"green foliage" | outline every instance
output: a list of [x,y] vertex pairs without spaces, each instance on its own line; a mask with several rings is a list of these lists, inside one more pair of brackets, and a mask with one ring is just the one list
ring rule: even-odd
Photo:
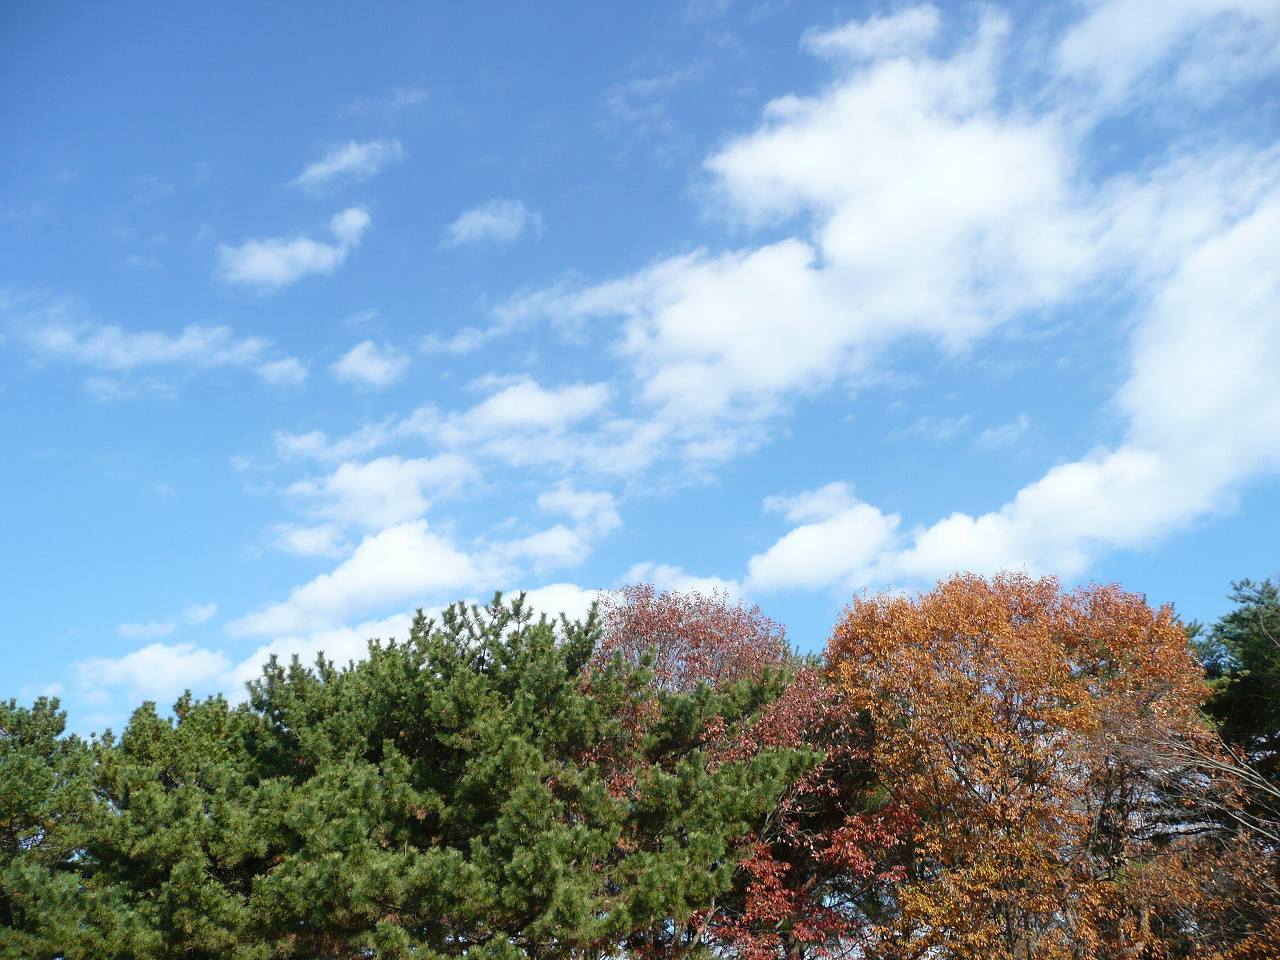
[[1201,646],[1208,674],[1216,690],[1208,706],[1217,721],[1224,740],[1241,748],[1274,780],[1280,778],[1280,769],[1277,765],[1277,751],[1280,746],[1280,585],[1269,580],[1259,582],[1244,580],[1234,584],[1231,598],[1237,606],[1216,623]]
[[[695,914],[733,887],[744,842],[792,781],[817,759],[809,751],[772,748],[722,763],[705,750],[706,732],[748,726],[786,685],[780,676],[676,693],[655,691],[648,664],[590,666],[600,634],[594,613],[585,623],[534,621],[522,603],[496,600],[486,609],[452,607],[437,625],[419,614],[404,642],[370,643],[367,660],[342,667],[270,662],[242,705],[183,697],[167,719],[148,703],[135,712],[121,736],[87,743],[65,735],[56,703],[40,701],[30,711],[10,703],[0,717],[1,957],[192,958],[519,956],[613,953],[624,944],[656,943],[687,928]],[[642,712],[658,719],[639,730],[625,720]],[[612,775],[630,770],[629,790],[617,790]]]

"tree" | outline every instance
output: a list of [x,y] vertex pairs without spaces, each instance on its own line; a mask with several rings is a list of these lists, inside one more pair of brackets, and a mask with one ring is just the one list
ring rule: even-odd
[[1204,862],[1202,886],[1210,895],[1202,910],[1204,939],[1223,943],[1223,955],[1240,958],[1263,955],[1266,947],[1280,942],[1280,587],[1271,581],[1242,580],[1232,585],[1235,608],[1219,620],[1202,640],[1198,626],[1192,632],[1214,691],[1207,705],[1224,741],[1222,749],[1214,752],[1182,750],[1183,758],[1231,790],[1220,790],[1217,808],[1226,836],[1220,850]]
[[155,946],[155,939],[122,904],[118,888],[103,883],[85,866],[85,846],[103,821],[104,810],[93,792],[91,748],[78,737],[65,735],[66,715],[56,699],[38,698],[30,709],[11,701],[0,703],[0,958],[11,960],[60,956],[123,958],[139,955]]
[[1167,786],[1186,772],[1169,766],[1163,744],[1182,740],[1209,749],[1212,739],[1197,713],[1206,690],[1182,628],[1168,608],[1153,610],[1139,597],[1110,586],[1063,593],[1056,580],[1004,575],[991,580],[965,575],[948,579],[927,595],[856,599],[836,628],[829,649],[833,679],[873,726],[871,765],[894,801],[913,810],[917,824],[904,883],[896,889],[874,955],[889,957],[1020,958],[1162,956],[1188,946],[1177,902],[1187,880],[1184,832],[1197,832],[1180,794]]
[[[698,952],[704,945],[704,910],[732,890],[744,844],[811,760],[810,751],[769,747],[737,759],[713,756],[708,734],[732,736],[755,720],[781,689],[777,679],[744,679],[723,689],[656,690],[649,666],[615,661],[588,671],[600,634],[600,622],[535,621],[523,604],[496,600],[487,608],[450,607],[438,625],[418,615],[404,642],[370,643],[367,659],[341,668],[321,658],[313,667],[271,661],[242,705],[183,697],[169,719],[148,704],[136,711],[119,740],[107,736],[91,750],[97,814],[75,857],[61,857],[79,886],[113,891],[118,916],[141,933],[128,942],[112,939],[123,926],[80,915],[107,949],[97,952],[56,924],[15,956],[258,958],[600,957],[620,951],[678,956]],[[625,796],[612,789],[601,756],[617,757],[635,772]],[[650,716],[639,736],[626,733],[625,717]]]
[[1233,584],[1231,598],[1237,606],[1214,625],[1201,649],[1215,690],[1207,708],[1218,722],[1222,739],[1243,751],[1256,770],[1271,784],[1280,786],[1280,586],[1270,580],[1259,583],[1246,579]]
[[[725,594],[659,592],[646,584],[627,587],[605,600],[604,635],[596,657],[598,665],[616,658],[634,665],[653,663],[653,685],[659,691],[732,690],[743,683],[783,682],[775,699],[764,705],[753,721],[733,729],[709,724],[706,744],[718,762],[741,761],[773,749],[816,751],[813,763],[784,791],[757,830],[746,838],[732,889],[699,915],[708,939],[720,949],[748,958],[787,957],[848,952],[861,938],[877,888],[898,875],[887,861],[899,845],[909,820],[900,809],[885,808],[867,765],[867,726],[845,706],[817,663],[796,656],[788,647],[783,629],[754,606],[731,602]],[[614,782],[623,792],[636,772],[622,764],[615,769]],[[630,723],[640,731],[654,715],[634,715]]]

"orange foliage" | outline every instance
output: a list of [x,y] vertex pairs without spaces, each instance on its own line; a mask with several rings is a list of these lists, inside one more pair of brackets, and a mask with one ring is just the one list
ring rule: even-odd
[[973,958],[1146,957],[1169,955],[1164,944],[1187,939],[1168,909],[1190,890],[1184,851],[1195,833],[1194,798],[1186,787],[1196,779],[1170,760],[1169,744],[1188,741],[1210,750],[1212,740],[1197,711],[1207,691],[1182,628],[1169,609],[1152,610],[1141,597],[1109,586],[1064,593],[1052,578],[956,576],[921,597],[879,597],[854,601],[836,628],[829,650],[831,679],[873,725],[872,766],[893,800],[913,811],[918,824],[904,882],[895,888],[874,948],[878,956]]

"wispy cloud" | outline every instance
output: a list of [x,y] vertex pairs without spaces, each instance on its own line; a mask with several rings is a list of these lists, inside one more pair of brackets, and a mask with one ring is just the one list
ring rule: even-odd
[[512,243],[528,231],[541,232],[543,225],[542,214],[529,208],[521,201],[516,199],[494,198],[466,211],[446,227],[442,246],[451,247],[482,244],[505,245]]
[[25,347],[36,364],[67,363],[100,372],[84,381],[85,390],[97,400],[115,400],[143,394],[172,395],[174,385],[156,375],[161,369],[176,372],[231,368],[246,369],[270,384],[301,382],[307,368],[296,358],[281,355],[268,337],[237,335],[230,327],[189,324],[174,333],[160,330],[130,330],[119,325],[99,323],[81,318],[78,308],[61,301],[21,313],[9,323],[17,341]]
[[369,180],[390,164],[402,161],[405,156],[405,151],[399,139],[379,139],[365,142],[350,141],[335,146],[320,158],[309,164],[291,184],[310,191],[317,191],[346,183],[361,182]]
[[1020,414],[1017,418],[1010,422],[984,429],[975,442],[980,449],[995,449],[1010,446],[1017,442],[1030,429],[1030,418],[1025,414]]
[[150,639],[169,635],[173,633],[177,625],[174,621],[150,621],[146,622],[130,622],[122,623],[117,626],[117,632],[120,636],[133,639]]
[[258,366],[255,371],[265,382],[274,385],[295,386],[305,382],[308,372],[306,365],[294,357],[286,357],[280,359],[269,361]]
[[627,138],[645,141],[661,155],[665,155],[672,143],[681,139],[681,131],[672,116],[671,101],[678,91],[700,76],[702,71],[700,67],[693,66],[673,69],[662,72],[634,77],[610,86],[604,93],[604,118],[599,127]]
[[423,88],[408,86],[400,86],[394,88],[384,96],[362,98],[354,100],[344,105],[339,112],[341,116],[362,115],[379,115],[388,120],[392,120],[405,111],[422,106],[430,100],[430,92]]

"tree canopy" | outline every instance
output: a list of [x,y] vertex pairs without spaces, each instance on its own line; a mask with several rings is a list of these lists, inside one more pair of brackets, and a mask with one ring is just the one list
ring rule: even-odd
[[855,598],[820,657],[797,656],[776,622],[729,598],[627,588],[581,622],[534,617],[521,599],[447,608],[437,623],[418,613],[406,638],[370,641],[366,657],[347,665],[270,661],[239,701],[183,695],[168,713],[143,703],[118,735],[71,736],[56,700],[0,703],[0,958],[293,958],[748,957],[994,958],[1259,956],[1280,929],[1277,842],[1251,828],[1249,784],[1233,773],[1270,758],[1276,729],[1254,693],[1273,680],[1274,587],[1240,585],[1237,610],[1212,630],[1207,676],[1174,613],[1112,586],[1064,592],[1055,580],[957,576],[924,595]]

